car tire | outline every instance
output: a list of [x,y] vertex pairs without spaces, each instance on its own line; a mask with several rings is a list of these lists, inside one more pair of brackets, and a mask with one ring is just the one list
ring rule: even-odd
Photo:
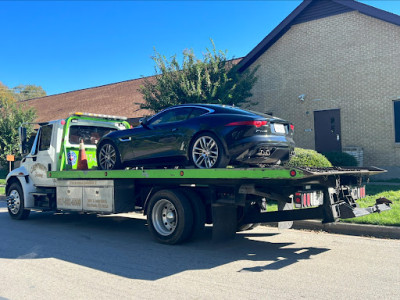
[[21,220],[26,219],[28,218],[30,214],[30,210],[24,208],[24,197],[22,188],[20,184],[16,182],[15,182],[10,185],[10,186],[7,192],[8,197],[12,196],[14,197],[14,201],[12,205],[12,207],[8,206],[8,211],[12,219]]
[[193,227],[193,213],[190,201],[189,201],[185,195],[177,190],[162,190],[157,192],[150,198],[147,213],[147,219],[149,231],[158,242],[171,245],[180,243],[186,240],[192,231]]
[[208,133],[203,133],[197,136],[192,140],[189,154],[190,156],[190,162],[197,168],[224,168],[229,164],[229,160],[225,153],[223,146],[219,139],[213,134],[206,132]]
[[98,169],[103,170],[110,170],[121,169],[122,166],[120,156],[118,149],[113,143],[109,141],[104,141],[106,142],[101,143],[97,149],[97,159]]
[[205,226],[206,220],[206,209],[204,204],[202,201],[201,197],[194,191],[188,188],[183,190],[184,195],[189,199],[192,208],[193,214],[193,226],[188,238],[192,240],[195,239],[203,234]]

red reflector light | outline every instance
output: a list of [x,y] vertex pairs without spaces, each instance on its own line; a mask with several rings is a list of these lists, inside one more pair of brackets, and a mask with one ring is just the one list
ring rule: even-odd
[[224,125],[227,126],[254,126],[258,128],[262,126],[267,125],[268,122],[266,121],[242,121],[238,122],[234,122]]
[[360,188],[359,187],[359,192],[360,198],[365,198],[366,196],[365,186]]
[[297,174],[295,170],[291,170],[290,172],[290,176],[294,177],[295,175],[296,177],[296,173]]
[[296,203],[300,204],[301,203],[301,199],[298,197],[296,197],[295,200]]

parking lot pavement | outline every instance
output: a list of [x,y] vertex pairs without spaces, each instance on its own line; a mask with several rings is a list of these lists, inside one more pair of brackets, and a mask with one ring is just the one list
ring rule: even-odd
[[165,297],[176,299],[251,299],[268,298],[291,299],[305,298],[324,299],[336,298],[341,299],[397,299],[399,294],[400,271],[400,241],[349,236],[297,230],[280,230],[261,226],[254,230],[238,234],[234,241],[223,243],[213,243],[211,235],[211,227],[207,227],[204,235],[197,240],[182,245],[170,246],[158,244],[151,239],[146,227],[146,221],[142,215],[137,218],[127,217],[42,213],[33,212],[28,220],[18,221],[10,219],[4,201],[0,205],[0,277],[4,279],[0,287],[0,297],[11,299],[108,299],[112,297],[119,299],[151,299]]

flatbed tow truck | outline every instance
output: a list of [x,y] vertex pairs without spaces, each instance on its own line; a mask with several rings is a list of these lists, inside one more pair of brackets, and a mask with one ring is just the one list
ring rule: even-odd
[[[148,228],[153,237],[159,242],[167,244],[177,244],[198,236],[202,231],[206,223],[213,225],[213,238],[220,240],[232,238],[237,231],[251,229],[260,223],[279,222],[280,228],[289,228],[294,220],[317,219],[325,223],[390,210],[389,203],[379,203],[367,208],[360,208],[355,200],[365,197],[365,185],[370,176],[384,171],[375,167],[367,168],[285,168],[281,167],[255,168],[193,169],[187,168],[165,169],[146,169],[142,168],[118,170],[96,170],[96,144],[100,137],[110,131],[129,128],[126,118],[102,115],[76,113],[65,119],[40,124],[32,148],[29,153],[26,146],[27,137],[25,127],[20,127],[21,151],[26,155],[21,162],[21,166],[8,174],[6,181],[7,206],[10,216],[14,219],[27,219],[31,210],[40,211],[71,212],[106,214],[137,212],[147,215]],[[80,139],[85,140],[85,148],[88,158],[89,170],[76,170]],[[266,204],[271,201],[276,202],[278,206],[278,211],[269,211]]]

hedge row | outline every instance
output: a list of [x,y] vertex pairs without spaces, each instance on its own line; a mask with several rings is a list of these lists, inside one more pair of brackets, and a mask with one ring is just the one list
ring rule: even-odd
[[357,160],[351,155],[347,153],[341,152],[330,152],[322,154],[310,149],[295,148],[295,154],[284,166],[291,167],[321,167],[344,166],[357,166]]

